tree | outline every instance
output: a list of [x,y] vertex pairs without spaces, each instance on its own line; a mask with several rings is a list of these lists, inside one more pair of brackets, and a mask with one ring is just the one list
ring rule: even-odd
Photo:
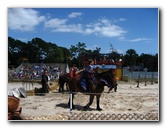
[[139,56],[138,61],[139,59],[139,63],[143,63],[144,67],[148,68],[148,71],[157,71],[158,69],[158,54],[153,55],[149,54],[145,54],[143,53]]
[[132,66],[136,64],[136,61],[138,57],[138,55],[134,49],[130,49],[128,50],[127,50],[125,55],[124,56],[124,62],[125,66],[130,66],[131,69],[132,67]]
[[120,61],[118,60],[123,58],[121,58],[122,56],[122,55],[118,53],[116,49],[115,50],[113,46],[110,42],[110,54],[109,58],[112,60],[117,61],[115,62]]
[[121,54],[118,53],[114,51],[115,52],[110,53],[110,57],[108,58],[110,58],[116,62],[120,60],[118,59],[121,59]]
[[76,58],[78,61],[78,65],[80,69],[82,65],[81,66],[82,53],[83,53],[87,50],[85,49],[86,47],[85,43],[78,42],[78,44],[76,44],[76,46],[71,45],[70,50],[71,56],[72,54],[72,59]]
[[33,38],[32,40],[28,42],[29,48],[30,46],[29,52],[29,56],[30,62],[32,62],[39,63],[44,61],[47,57],[47,55],[50,49],[50,43],[48,43],[43,40],[39,38]]
[[57,45],[50,42],[46,42],[43,40],[39,38],[34,38],[26,43],[19,40],[16,40],[11,37],[8,37],[8,57],[9,61],[8,61],[10,65],[14,65],[16,66],[21,65],[19,64],[23,62],[23,58],[28,58],[29,62],[32,63],[38,63],[42,62],[47,63],[53,63],[51,62],[58,63],[67,62],[67,57],[70,53],[68,49],[63,47],[58,47]]
[[58,47],[53,49],[52,49],[49,53],[47,57],[47,62],[56,63],[60,63],[64,61],[63,53],[61,49]]
[[18,64],[22,63],[23,58],[26,57],[26,43],[22,42],[23,41],[13,39],[12,37],[8,37],[8,61],[10,65],[16,65],[13,67],[20,65]]
[[68,49],[64,47],[59,47],[62,51],[64,60],[63,61],[64,63],[68,63],[69,58],[71,57],[69,49]]
[[71,57],[71,58],[75,58],[73,57],[77,58],[77,47],[72,45],[71,45],[70,49],[69,49]]

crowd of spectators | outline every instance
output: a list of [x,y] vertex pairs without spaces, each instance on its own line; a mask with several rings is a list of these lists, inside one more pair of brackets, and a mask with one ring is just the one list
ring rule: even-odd
[[41,77],[45,68],[46,69],[48,70],[49,78],[50,79],[54,79],[58,78],[60,74],[63,74],[63,72],[60,67],[51,66],[49,65],[44,64],[40,65],[32,65],[30,66],[26,65],[22,65],[20,69],[19,70],[18,72],[15,68],[13,71],[12,76],[12,78],[24,79],[22,78],[38,79],[41,79]]

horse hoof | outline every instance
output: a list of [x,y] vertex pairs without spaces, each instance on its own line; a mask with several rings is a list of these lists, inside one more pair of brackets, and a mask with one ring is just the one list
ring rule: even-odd
[[98,112],[99,111],[103,110],[101,108],[97,108]]
[[75,106],[72,106],[72,109],[75,109]]
[[84,105],[83,110],[87,110],[88,108],[89,107],[85,106]]

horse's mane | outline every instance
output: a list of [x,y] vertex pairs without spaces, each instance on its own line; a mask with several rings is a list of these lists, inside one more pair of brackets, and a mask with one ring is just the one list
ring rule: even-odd
[[98,73],[94,76],[99,77],[100,77],[106,74],[110,74],[114,77],[112,70],[111,69],[109,70],[104,72]]

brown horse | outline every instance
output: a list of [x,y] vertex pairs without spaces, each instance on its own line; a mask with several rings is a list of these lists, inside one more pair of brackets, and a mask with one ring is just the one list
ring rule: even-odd
[[71,78],[70,77],[70,73],[65,73],[67,74],[60,75],[59,78],[58,82],[59,88],[59,92],[64,92],[64,85],[66,82],[66,86],[67,90],[69,90],[68,87],[68,83]]
[[8,96],[8,120],[22,120],[22,118],[20,116],[22,109],[20,106],[20,99],[16,97],[12,96]]
[[[112,70],[111,70],[97,74],[94,76],[95,80],[94,79],[93,84],[91,88],[92,89],[92,93],[87,93],[84,89],[80,84],[80,78],[83,76],[84,72],[84,71],[77,74],[75,78],[72,78],[69,82],[69,88],[71,92],[72,90],[72,106],[73,110],[75,108],[73,103],[74,95],[75,93],[80,92],[84,94],[90,95],[90,97],[89,101],[85,107],[84,105],[84,109],[87,110],[93,102],[95,95],[96,97],[97,102],[97,107],[96,109],[100,111],[103,110],[100,107],[100,100],[101,94],[104,90],[104,86],[108,86],[110,89],[110,90],[115,87],[113,86],[116,85],[116,81],[114,80],[114,76],[112,72]],[[68,105],[70,105],[70,97],[69,100]]]

